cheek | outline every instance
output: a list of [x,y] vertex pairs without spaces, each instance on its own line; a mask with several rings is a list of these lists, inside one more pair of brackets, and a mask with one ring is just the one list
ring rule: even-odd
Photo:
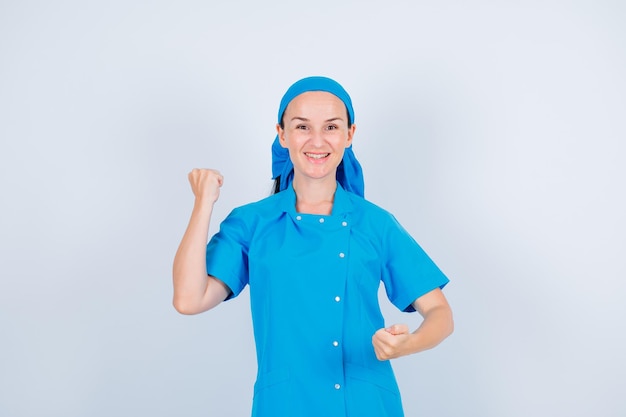
[[306,131],[298,130],[292,130],[294,131],[290,131],[286,137],[288,139],[287,142],[291,145],[297,145],[305,142],[308,138],[308,136]]
[[296,147],[297,147],[295,139],[292,135],[287,135],[282,138],[280,142],[282,147],[289,151],[289,152]]
[[334,147],[345,147],[349,146],[350,138],[346,131],[342,131],[340,132],[335,132],[331,134],[328,135],[328,141],[332,143]]

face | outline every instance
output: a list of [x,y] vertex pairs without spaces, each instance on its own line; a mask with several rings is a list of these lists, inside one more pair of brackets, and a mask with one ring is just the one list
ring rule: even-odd
[[343,157],[344,149],[351,145],[355,128],[355,124],[348,128],[348,117],[345,105],[339,98],[329,92],[313,91],[301,94],[292,100],[287,107],[283,116],[284,129],[277,125],[278,134],[281,146],[288,149],[291,160],[294,166],[294,182],[311,181],[326,181],[330,184],[335,182],[337,168]]

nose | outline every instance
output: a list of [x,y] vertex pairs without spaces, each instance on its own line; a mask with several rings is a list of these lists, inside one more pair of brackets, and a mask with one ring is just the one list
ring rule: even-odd
[[317,148],[321,148],[323,146],[324,142],[323,132],[318,129],[314,129],[311,131],[310,142],[313,146]]

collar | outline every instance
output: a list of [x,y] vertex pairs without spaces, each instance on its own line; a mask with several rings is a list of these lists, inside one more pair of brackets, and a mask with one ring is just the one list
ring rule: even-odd
[[[331,216],[344,214],[353,211],[353,202],[352,204],[350,193],[344,190],[342,186],[337,181],[337,187],[334,196],[333,206]],[[300,213],[296,213],[296,194],[292,183],[290,186],[277,195],[280,196],[279,207],[283,212],[288,213],[292,216],[295,216]]]

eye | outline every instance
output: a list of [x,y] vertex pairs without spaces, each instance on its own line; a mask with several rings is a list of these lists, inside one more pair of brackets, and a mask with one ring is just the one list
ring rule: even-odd
[[297,125],[296,128],[298,130],[306,130],[309,128],[305,125],[304,125],[300,124],[302,125]]
[[328,125],[327,128],[327,130],[334,130],[338,129],[337,125]]

